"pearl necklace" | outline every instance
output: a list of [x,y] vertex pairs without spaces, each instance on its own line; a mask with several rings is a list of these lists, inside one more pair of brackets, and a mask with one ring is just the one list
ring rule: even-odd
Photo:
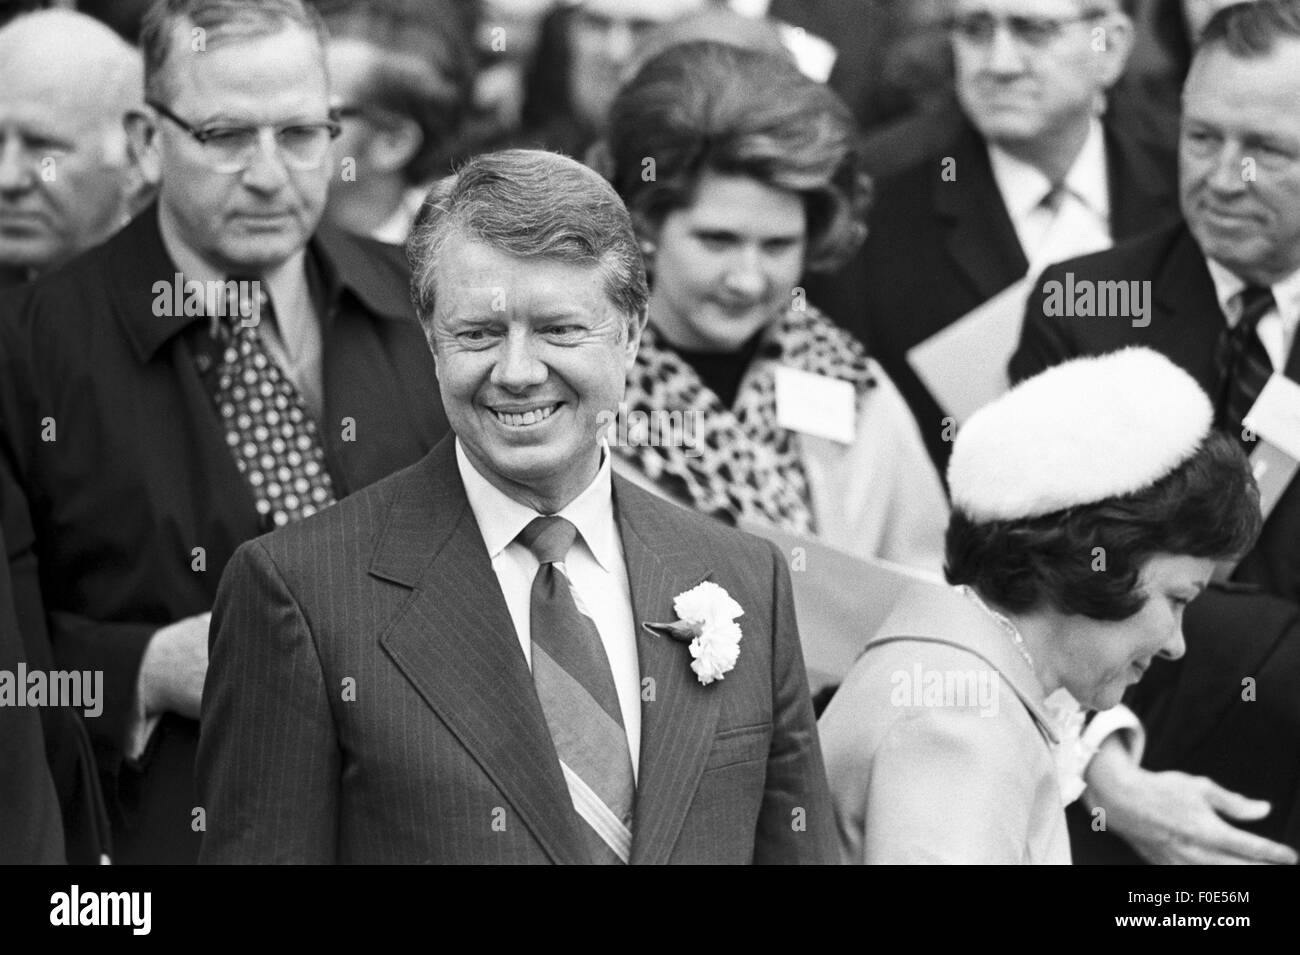
[[1003,630],[1009,637],[1031,670],[1035,672],[1032,658],[1028,651],[1024,640],[1017,627],[1004,615],[994,610],[986,604],[975,590],[966,584],[956,587],[963,595],[974,602],[979,608],[996,621]]

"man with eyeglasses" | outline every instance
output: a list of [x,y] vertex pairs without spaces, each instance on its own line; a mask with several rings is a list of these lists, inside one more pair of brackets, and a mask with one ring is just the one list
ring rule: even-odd
[[67,669],[103,671],[103,715],[89,721],[113,819],[113,859],[118,862],[193,862],[207,820],[192,788],[199,710],[206,669],[209,613],[225,563],[241,542],[310,514],[422,457],[447,430],[432,362],[409,302],[407,269],[400,251],[319,226],[333,169],[328,151],[339,126],[331,114],[322,24],[299,0],[158,0],[142,30],[147,106],[129,120],[129,131],[146,171],[160,181],[158,200],[110,241],[33,286],[23,308],[0,316],[0,499],[15,581],[39,579],[44,621],[27,614],[24,629],[48,625],[59,664]]
[[864,340],[906,397],[933,457],[942,470],[950,450],[953,419],[910,366],[906,353],[1050,262],[1107,246],[1176,213],[1173,156],[1163,144],[1141,140],[1107,110],[1107,92],[1123,74],[1133,44],[1132,3],[1115,0],[954,0],[950,30],[960,122],[947,143],[900,173],[878,180],[867,240],[857,258],[830,280],[808,281],[808,297]]

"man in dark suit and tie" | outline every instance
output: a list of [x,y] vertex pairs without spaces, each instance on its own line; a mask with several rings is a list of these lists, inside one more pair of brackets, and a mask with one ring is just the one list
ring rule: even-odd
[[613,474],[607,441],[646,318],[648,291],[629,217],[609,185],[588,168],[552,152],[510,151],[479,156],[430,193],[408,245],[417,307],[438,367],[438,382],[454,433],[424,460],[316,517],[240,548],[225,572],[216,606],[197,776],[208,825],[201,859],[212,862],[666,863],[833,862],[834,826],[784,558],[776,548],[646,494]]
[[[1260,0],[1216,13],[1202,37],[1185,86],[1180,151],[1181,202],[1185,223],[1172,224],[1100,253],[1054,265],[1033,285],[1019,347],[1009,366],[1016,381],[1066,359],[1140,344],[1158,349],[1191,373],[1216,402],[1219,426],[1241,435],[1256,461],[1262,449],[1243,428],[1243,419],[1272,375],[1300,382],[1300,349],[1294,344],[1300,316],[1300,125],[1295,106],[1300,97],[1300,1]],[[1272,814],[1248,828],[1300,847],[1300,707],[1293,689],[1300,672],[1300,481],[1293,479],[1278,497],[1255,547],[1235,570],[1229,591],[1212,588],[1187,614],[1187,657],[1176,667],[1155,668],[1132,702],[1148,722],[1147,767],[1201,771],[1227,787],[1272,801]],[[1105,286],[1135,288],[1149,307],[1083,317],[1063,299]],[[1283,756],[1269,755],[1280,744]]]
[[435,371],[406,296],[407,272],[398,252],[318,227],[331,175],[329,95],[320,21],[297,0],[159,0],[146,19],[143,35],[147,109],[131,117],[130,132],[147,173],[160,182],[158,201],[107,242],[33,284],[0,315],[0,498],[25,636],[46,626],[60,667],[104,672],[103,715],[88,720],[112,813],[115,862],[194,861],[205,819],[192,785],[201,691],[206,670],[209,613],[223,566],[240,543],[321,508],[421,458],[445,434],[446,420],[431,382]]
[[907,399],[933,458],[944,469],[953,433],[947,414],[907,361],[907,352],[1047,263],[1103,247],[1176,213],[1173,157],[1161,143],[1144,140],[1106,111],[1106,92],[1123,74],[1132,45],[1133,25],[1121,0],[955,0],[951,29],[957,98],[964,120],[948,144],[901,172],[878,181],[866,240],[858,256],[833,277],[807,279],[808,298],[865,342]]

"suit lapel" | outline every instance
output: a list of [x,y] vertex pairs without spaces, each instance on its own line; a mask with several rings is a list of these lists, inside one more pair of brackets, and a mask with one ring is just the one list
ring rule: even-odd
[[973,129],[968,127],[953,147],[957,181],[944,181],[936,174],[934,205],[936,215],[946,222],[945,248],[958,273],[978,296],[979,301],[985,301],[1023,277],[1029,266],[995,181],[984,143]]
[[1134,343],[1147,345],[1163,353],[1177,364],[1189,371],[1213,398],[1218,385],[1214,359],[1219,337],[1227,323],[1219,307],[1216,292],[1202,253],[1189,232],[1184,227],[1177,232],[1164,266],[1155,279],[1153,293],[1156,311],[1150,328],[1135,332]]
[[1167,161],[1159,154],[1120,132],[1108,122],[1105,126],[1105,135],[1110,188],[1111,232],[1115,242],[1146,231],[1173,218],[1178,208],[1173,186],[1177,181],[1177,167],[1171,156]]
[[373,575],[415,589],[379,641],[394,663],[490,777],[556,863],[583,863],[589,860],[529,670],[457,470],[453,438],[447,438],[411,472],[411,478],[392,507],[378,541],[370,570]]
[[688,645],[644,629],[645,622],[665,623],[676,619],[672,600],[708,577],[708,569],[691,551],[676,522],[665,522],[665,512],[675,507],[655,500],[616,475],[615,501],[629,578],[643,691],[641,742],[631,858],[633,864],[662,864],[668,860],[694,795],[714,737],[722,691],[721,684],[701,685],[691,669]]

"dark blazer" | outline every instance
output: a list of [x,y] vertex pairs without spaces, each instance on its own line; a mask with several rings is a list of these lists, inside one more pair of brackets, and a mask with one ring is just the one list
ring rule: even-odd
[[[1225,322],[1205,260],[1191,233],[1181,223],[1164,227],[1106,251],[1050,267],[1039,280],[1028,303],[1021,342],[1009,365],[1010,376],[1017,381],[1074,356],[1102,354],[1134,344],[1156,349],[1189,372],[1213,396],[1219,388],[1213,355]],[[1300,603],[1300,481],[1293,481],[1275,508],[1256,545],[1237,570],[1235,581],[1257,584],[1266,592]],[[1066,273],[1073,273],[1076,280],[1113,280],[1150,281],[1152,313],[1149,326],[1135,328],[1130,318],[1089,318],[1047,317],[1043,313],[1045,283],[1065,280]],[[1284,374],[1300,382],[1300,348],[1293,347]]]
[[[943,411],[906,361],[906,351],[943,329],[1024,276],[1029,266],[994,178],[983,139],[972,126],[964,123],[951,146],[897,175],[879,180],[867,239],[860,253],[834,277],[806,280],[809,300],[863,340],[897,385],[916,416],[931,455],[943,471],[951,447],[943,438]],[[1119,131],[1109,122],[1105,124],[1111,198],[1112,234],[1119,240],[1177,214],[1175,161],[1167,150]],[[956,181],[942,180],[943,159],[955,159]]]
[[[215,606],[197,782],[207,817],[204,862],[573,863],[586,861],[586,850],[526,661],[462,485],[450,436],[423,461],[318,515],[239,548],[226,571]],[[723,586],[744,608],[742,649],[735,669],[707,687],[696,681],[686,644],[640,629],[636,635],[643,689],[641,750],[631,858],[632,863],[785,863],[834,861],[835,829],[795,621],[789,574],[777,548],[653,497],[615,476],[615,506],[637,622],[671,622],[674,597],[708,578]]]
[[[63,833],[57,794],[46,758],[39,709],[0,704],[0,864],[62,864],[65,860]],[[31,667],[20,635],[7,571],[0,570],[0,670],[16,682],[20,660]],[[19,693],[25,693],[25,687],[20,684],[15,687]],[[0,550],[5,539],[0,532]]]
[[[192,778],[198,723],[170,714],[164,718],[140,767],[125,765],[122,752],[142,653],[157,628],[211,608],[221,571],[238,545],[262,532],[250,490],[234,464],[209,393],[196,370],[188,331],[194,318],[154,316],[153,283],[172,279],[176,269],[164,249],[152,206],[108,242],[34,284],[18,304],[0,313],[0,356],[7,378],[0,386],[0,467],[12,471],[0,485],[24,496],[26,508],[4,507],[15,587],[39,593],[57,660],[68,669],[103,669],[106,700],[102,716],[90,722],[113,818],[116,861],[194,861],[198,847]],[[324,412],[320,430],[336,492],[345,495],[419,459],[446,430],[431,357],[407,298],[407,275],[399,251],[322,228],[308,248],[322,278]],[[28,601],[24,632],[42,625]],[[351,418],[355,427],[344,441],[343,418]]]

